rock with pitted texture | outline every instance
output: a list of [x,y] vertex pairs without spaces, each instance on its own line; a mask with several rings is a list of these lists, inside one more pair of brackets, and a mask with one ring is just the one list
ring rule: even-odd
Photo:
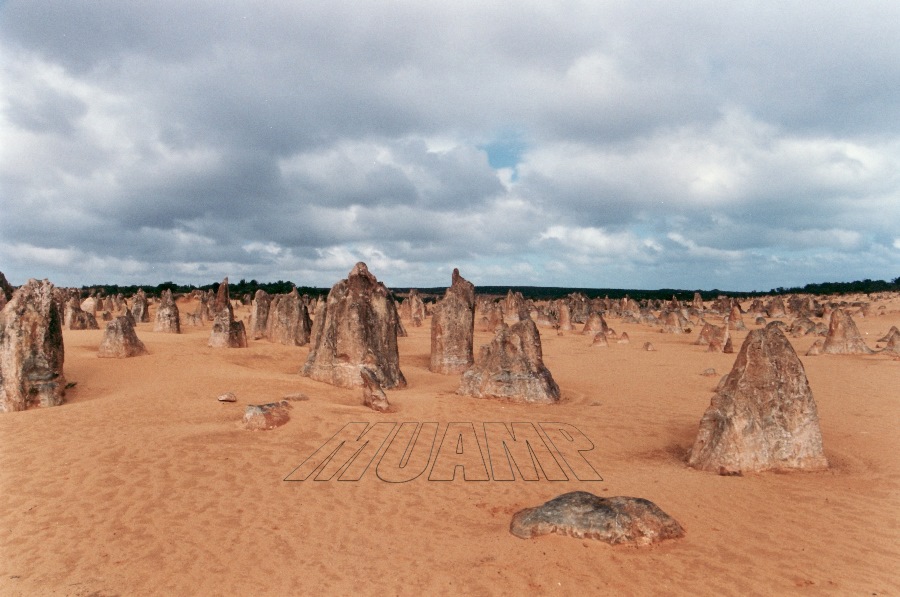
[[362,386],[361,369],[365,367],[372,370],[383,388],[388,389],[406,387],[406,380],[400,369],[397,339],[399,319],[394,300],[389,290],[369,272],[365,263],[358,262],[346,278],[334,285],[328,295],[327,301],[316,313],[309,356],[300,374],[316,380],[342,387],[358,387]]
[[749,471],[800,469],[821,470],[829,466],[824,455],[816,405],[801,362],[787,338],[777,325],[770,324],[765,328],[751,331],[745,339],[731,372],[721,380],[709,407],[701,419],[699,432],[687,463],[694,468],[725,474],[736,474]]
[[413,327],[420,327],[422,326],[426,316],[425,304],[416,289],[411,289],[407,299],[402,304],[399,310],[400,317],[409,321]]
[[732,329],[738,331],[746,331],[747,329],[743,319],[740,307],[735,300],[728,316],[728,326]]
[[175,333],[181,333],[180,324],[179,309],[170,289],[165,289],[161,294],[160,302],[157,308],[154,328],[154,332]]
[[64,350],[60,310],[53,286],[47,279],[40,282],[33,279],[18,289],[0,313],[0,412],[22,411],[29,408],[55,406],[63,403],[66,385],[66,380],[63,372]]
[[148,354],[146,347],[136,334],[132,317],[120,316],[106,324],[105,332],[98,351],[98,357],[105,358],[126,358]]
[[149,314],[149,302],[143,289],[139,289],[136,294],[132,298],[132,302],[131,311],[136,323],[145,323],[150,321]]
[[431,324],[431,338],[430,371],[442,374],[457,374],[465,372],[474,362],[474,351],[473,347],[475,304],[475,286],[460,276],[458,269],[453,269],[452,282],[443,299],[438,303],[433,312]]
[[842,308],[832,310],[828,331],[821,351],[826,354],[872,354],[873,350],[867,346],[851,317]]
[[879,342],[886,342],[890,341],[891,337],[896,334],[900,334],[900,330],[896,326],[892,326],[886,334],[882,337],[877,340]]
[[391,408],[384,391],[374,372],[370,369],[363,367],[360,372],[361,377],[363,384],[363,399],[364,405],[378,412],[388,412]]
[[258,340],[267,336],[267,325],[272,297],[264,290],[258,289],[255,294],[252,303],[249,324],[249,336],[251,339]]
[[594,539],[614,545],[627,545],[642,546],[684,536],[685,532],[681,525],[652,502],[646,499],[622,496],[603,498],[585,491],[577,491],[561,495],[538,507],[525,509],[514,514],[509,530],[515,536],[526,539],[553,533],[580,539]]
[[208,345],[215,348],[244,348],[248,346],[246,332],[243,322],[235,319],[229,293],[229,284],[227,276],[219,286],[215,299],[210,310],[213,315],[213,323]]
[[584,335],[595,335],[599,333],[603,333],[605,334],[608,329],[607,323],[603,317],[602,313],[596,311],[589,314],[588,318],[581,332]]
[[269,341],[291,346],[302,346],[310,343],[312,324],[307,307],[295,286],[290,293],[278,295],[272,298],[269,308],[266,330],[266,336]]
[[882,350],[882,352],[889,353],[896,355],[900,355],[900,331],[893,327],[892,330],[886,337],[887,338],[885,347]]
[[528,317],[510,326],[502,324],[491,343],[482,347],[479,356],[473,366],[463,374],[458,394],[480,397],[504,398],[533,403],[554,403],[560,400],[560,391],[550,372],[543,363],[540,335],[535,323]]
[[4,307],[12,297],[15,290],[12,286],[7,280],[2,272],[0,272],[0,310]]
[[78,298],[73,297],[68,300],[65,309],[64,322],[67,328],[71,330],[86,330],[99,329],[99,325],[94,314],[82,310]]

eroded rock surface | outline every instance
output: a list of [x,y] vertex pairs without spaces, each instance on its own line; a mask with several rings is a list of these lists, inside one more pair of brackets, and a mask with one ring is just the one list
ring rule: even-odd
[[309,356],[300,374],[316,380],[342,387],[358,387],[362,385],[361,369],[365,367],[372,370],[382,387],[386,389],[406,387],[406,380],[400,369],[397,340],[399,319],[394,300],[389,290],[369,272],[365,263],[359,262],[347,277],[333,286],[325,302],[316,313]]
[[148,354],[147,348],[135,333],[133,317],[120,316],[106,324],[105,332],[98,351],[98,357],[105,358],[126,358]]
[[482,347],[474,365],[464,373],[458,393],[478,397],[491,397],[512,399],[528,402],[550,403],[557,402],[560,397],[560,391],[550,372],[543,363],[540,335],[535,323],[528,317],[510,326],[502,324],[491,343]]
[[63,371],[64,359],[64,349],[60,309],[54,291],[54,287],[47,279],[40,282],[33,279],[18,289],[0,313],[0,412],[19,411],[34,407],[56,406],[63,403],[66,383]]
[[745,339],[731,372],[722,379],[700,423],[699,432],[687,463],[694,468],[726,474],[754,471],[795,469],[820,470],[828,467],[823,449],[816,404],[801,362],[788,339],[777,325],[769,324],[766,328],[751,331]]
[[832,311],[828,331],[821,351],[826,354],[872,354],[873,350],[867,346],[850,315],[842,309],[838,308]]
[[614,545],[623,544],[641,546],[684,536],[685,532],[681,525],[652,502],[641,498],[620,496],[603,498],[582,490],[561,495],[540,506],[523,510],[514,515],[510,525],[510,532],[517,537],[528,539],[552,533],[582,539],[594,539]]
[[467,370],[474,362],[474,351],[473,347],[475,304],[475,286],[460,276],[458,269],[453,269],[451,286],[447,290],[444,297],[437,305],[433,313],[431,325],[431,352],[429,369],[433,372],[444,374],[459,374]]
[[270,341],[290,346],[303,346],[310,342],[312,324],[307,307],[304,303],[295,286],[290,293],[276,296],[272,298],[268,311],[266,330],[266,336]]
[[230,348],[244,348],[248,346],[246,331],[243,322],[234,319],[233,310],[230,299],[228,278],[226,277],[219,286],[211,311],[213,315],[213,323],[208,345],[215,348],[225,347]]
[[181,333],[180,324],[179,309],[173,296],[171,290],[167,289],[162,292],[159,304],[157,308],[154,327],[154,332],[177,333]]
[[286,399],[282,401],[258,405],[247,405],[243,419],[243,424],[246,429],[251,430],[270,430],[285,424],[290,420],[290,410],[292,406]]
[[374,410],[381,412],[386,412],[390,410],[390,405],[384,392],[374,372],[370,369],[366,368],[362,368],[360,373],[363,384],[363,399],[364,405]]

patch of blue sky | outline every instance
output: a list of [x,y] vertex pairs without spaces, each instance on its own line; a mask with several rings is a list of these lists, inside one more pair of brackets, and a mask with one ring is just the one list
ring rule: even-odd
[[510,169],[512,173],[511,179],[515,181],[518,175],[517,168],[523,154],[528,147],[521,134],[516,132],[507,132],[499,134],[494,140],[479,146],[479,148],[485,151],[488,157],[489,165],[496,170],[505,169]]

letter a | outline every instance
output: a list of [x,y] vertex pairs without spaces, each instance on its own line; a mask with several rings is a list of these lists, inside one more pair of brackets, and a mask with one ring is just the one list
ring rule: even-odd
[[455,477],[457,467],[462,468],[464,481],[486,481],[490,479],[476,435],[474,425],[470,423],[449,423],[438,450],[429,478],[433,481],[452,481]]

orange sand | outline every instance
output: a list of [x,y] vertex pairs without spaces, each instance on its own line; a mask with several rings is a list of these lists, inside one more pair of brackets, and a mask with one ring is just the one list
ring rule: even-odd
[[[291,594],[442,595],[652,595],[899,595],[900,586],[900,361],[886,355],[803,357],[814,337],[791,339],[805,365],[818,406],[830,471],[822,473],[760,474],[723,477],[686,468],[684,461],[718,378],[699,375],[708,366],[727,374],[736,355],[712,354],[692,344],[698,334],[664,335],[649,327],[608,320],[612,328],[629,333],[631,344],[591,349],[591,337],[542,329],[545,361],[563,391],[561,405],[528,406],[455,396],[459,378],[429,373],[429,322],[398,341],[408,389],[386,392],[396,412],[379,415],[361,406],[361,390],[338,389],[296,375],[309,350],[252,340],[249,349],[208,349],[209,325],[173,335],[152,332],[152,323],[136,326],[151,355],[121,360],[96,358],[102,331],[65,331],[66,377],[76,384],[61,407],[0,415],[0,595],[287,595]],[[434,482],[423,476],[408,483],[384,483],[370,469],[360,481],[282,481],[296,467],[349,421],[463,422],[559,421],[574,424],[596,444],[588,457],[605,481]],[[524,541],[507,532],[512,513],[573,490],[649,498],[686,527],[687,537],[648,548],[615,547],[556,535]],[[245,404],[271,402],[300,391],[310,400],[293,403],[292,420],[277,430],[250,433],[239,426]],[[866,318],[854,317],[870,346],[893,325],[900,325],[900,298]],[[215,398],[228,390],[238,395],[236,404],[219,404]],[[489,334],[476,332],[476,345],[489,341]],[[649,339],[658,351],[640,350]],[[746,333],[736,333],[736,351]]]

